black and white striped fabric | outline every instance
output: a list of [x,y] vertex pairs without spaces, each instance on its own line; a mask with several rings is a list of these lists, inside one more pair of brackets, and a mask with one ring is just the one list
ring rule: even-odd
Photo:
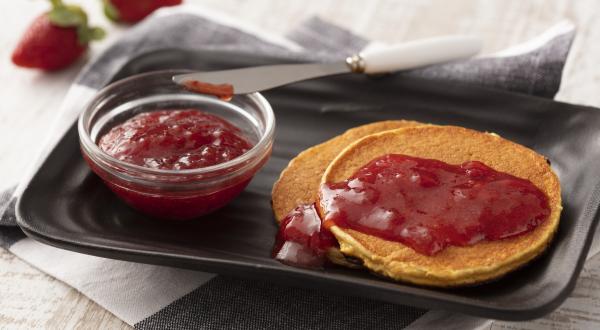
[[[129,324],[141,329],[185,328],[196,329],[253,329],[276,328],[296,329],[397,328],[424,329],[437,326],[460,329],[488,327],[493,321],[438,311],[427,311],[407,306],[387,304],[366,299],[324,294],[316,290],[282,287],[267,282],[244,280],[200,272],[107,259],[66,251],[47,246],[25,237],[15,223],[14,205],[20,191],[18,187],[0,193],[0,245],[32,265],[72,286]],[[120,40],[84,68],[69,91],[63,103],[60,122],[49,139],[47,152],[78,115],[79,106],[110,80],[113,74],[132,57],[153,50],[175,47],[245,51],[312,60],[337,59],[365,48],[380,46],[317,18],[309,19],[285,37],[268,34],[209,10],[183,6],[161,10],[133,28]],[[562,70],[575,34],[572,24],[561,23],[534,40],[489,57],[436,66],[404,73],[439,80],[458,81],[552,98],[560,86]],[[22,182],[29,180],[26,173]]]

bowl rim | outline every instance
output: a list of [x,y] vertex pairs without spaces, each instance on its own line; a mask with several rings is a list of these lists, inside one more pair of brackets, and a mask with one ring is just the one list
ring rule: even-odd
[[[165,176],[181,175],[190,176],[196,176],[224,170],[244,164],[256,157],[260,157],[263,150],[269,149],[273,139],[275,124],[275,116],[272,108],[270,104],[264,96],[257,92],[238,95],[233,97],[247,97],[258,105],[258,107],[265,117],[265,128],[258,141],[252,148],[241,155],[225,162],[205,167],[190,169],[179,170],[171,169],[157,169],[129,163],[118,159],[104,152],[92,139],[90,135],[92,124],[88,132],[85,121],[89,122],[96,112],[94,105],[99,103],[108,92],[115,90],[126,84],[152,76],[168,75],[172,75],[190,72],[192,70],[177,70],[169,69],[167,70],[159,70],[133,75],[109,84],[98,91],[92,99],[88,101],[80,115],[77,123],[80,142],[88,155],[96,163],[94,156],[99,157],[101,161],[114,164],[125,169],[150,175]],[[216,99],[218,103],[227,101]],[[97,164],[101,166],[105,164]]]

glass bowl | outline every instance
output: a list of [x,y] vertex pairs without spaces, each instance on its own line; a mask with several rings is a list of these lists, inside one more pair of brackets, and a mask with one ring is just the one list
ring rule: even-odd
[[[190,92],[172,82],[171,77],[175,74],[187,72],[179,70],[170,70],[140,74],[113,83],[101,90],[87,106],[79,118],[78,129],[82,155],[90,167],[118,197],[134,208],[155,218],[178,220],[185,220],[199,217],[223,207],[240,193],[270,157],[275,126],[275,119],[271,106],[263,96],[258,93],[236,95],[228,102],[220,100],[215,97]],[[179,170],[169,170],[144,167],[119,160],[101,150],[96,143],[111,128],[140,113],[153,111],[187,109],[191,108],[222,117],[239,128],[254,147],[240,156],[226,162],[202,168]]]

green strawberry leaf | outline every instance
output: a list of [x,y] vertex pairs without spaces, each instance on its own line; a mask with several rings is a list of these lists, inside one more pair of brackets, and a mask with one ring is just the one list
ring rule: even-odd
[[63,5],[62,0],[50,0],[51,3],[53,7],[57,7]]
[[103,39],[106,35],[106,34],[105,30],[99,27],[93,27],[89,29],[90,40],[99,40]]
[[66,5],[62,3],[62,0],[50,0],[53,6],[48,15],[50,22],[55,25],[61,27],[72,27],[77,29],[78,38],[81,45],[87,45],[90,41],[102,39],[106,34],[103,29],[96,27],[89,27],[87,15],[81,7],[73,5]]
[[82,26],[77,29],[80,44],[84,45],[87,44],[91,41],[95,40],[99,40],[105,37],[106,33],[105,32],[102,28],[96,27],[92,27]]
[[67,6],[61,5],[53,8],[49,13],[49,18],[52,23],[58,26],[63,27],[70,27],[83,25],[87,24],[87,16],[84,11],[80,8],[75,6]]
[[105,16],[111,20],[111,21],[118,22],[120,18],[119,12],[117,8],[109,1],[111,0],[103,0],[103,4],[104,12]]

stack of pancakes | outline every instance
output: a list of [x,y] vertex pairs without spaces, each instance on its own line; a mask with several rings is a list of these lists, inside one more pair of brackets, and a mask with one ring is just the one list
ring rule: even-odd
[[272,204],[276,219],[280,221],[290,211],[300,204],[316,203],[321,215],[325,212],[318,202],[319,187],[324,182],[342,182],[374,158],[388,154],[401,154],[422,158],[435,159],[451,164],[461,164],[468,161],[478,160],[495,169],[530,181],[547,195],[550,207],[550,216],[533,230],[521,235],[496,241],[484,241],[468,246],[450,246],[432,256],[420,254],[399,242],[386,240],[350,229],[334,226],[330,228],[341,248],[329,250],[328,257],[335,263],[351,266],[356,263],[346,261],[359,259],[364,267],[396,280],[422,285],[446,287],[478,284],[496,279],[526,264],[544,251],[551,241],[558,226],[561,209],[560,185],[557,177],[550,167],[546,158],[527,148],[490,133],[484,133],[460,127],[428,125],[412,121],[399,120],[378,122],[350,129],[343,134],[304,151],[291,161],[273,187]]

